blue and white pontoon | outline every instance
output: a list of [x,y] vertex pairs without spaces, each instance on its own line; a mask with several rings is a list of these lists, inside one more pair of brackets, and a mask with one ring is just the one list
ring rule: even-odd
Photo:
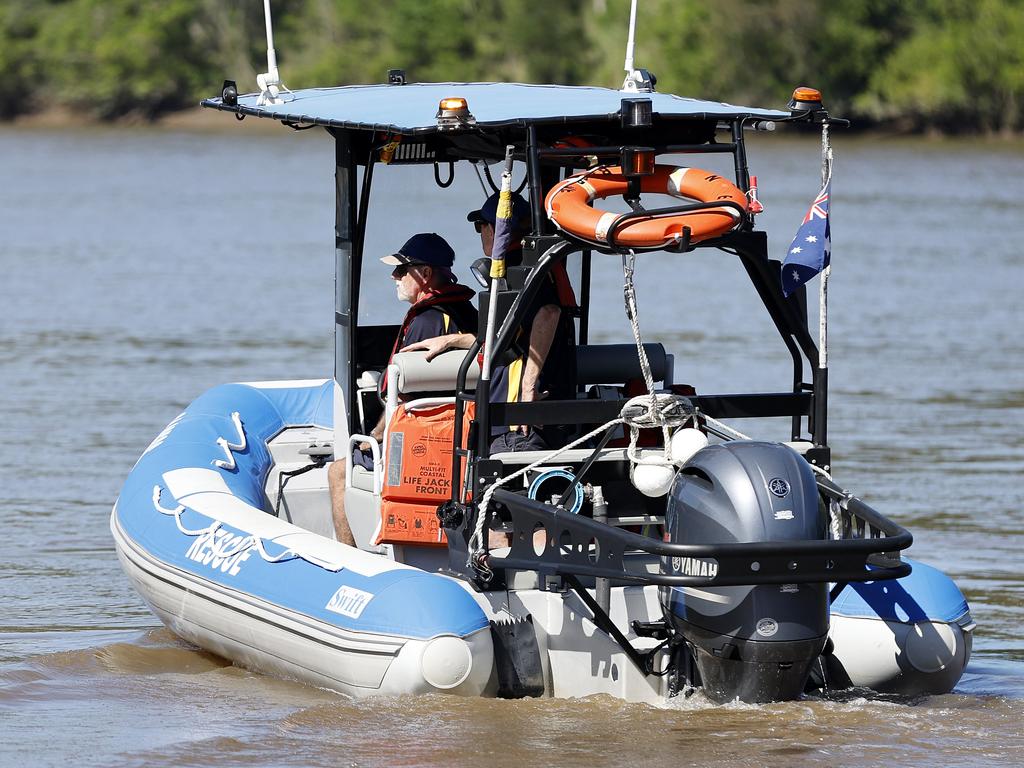
[[[359,696],[440,691],[469,696],[582,696],[598,692],[649,703],[701,687],[712,700],[773,701],[852,685],[911,695],[951,691],[968,661],[973,626],[964,596],[942,572],[901,557],[912,536],[833,482],[827,435],[827,366],[808,328],[804,286],[787,298],[756,217],[744,132],[790,121],[835,126],[814,92],[799,90],[788,110],[764,110],[658,94],[643,70],[632,71],[623,90],[496,83],[406,83],[403,72],[391,71],[387,84],[286,91],[272,62],[259,94],[239,95],[233,82],[203,106],[298,128],[320,126],[336,144],[336,365],[331,379],[228,384],[203,394],[161,432],[134,466],[112,511],[111,528],[125,572],[158,617],[180,637],[247,667]],[[358,324],[367,204],[375,170],[430,165],[495,164],[521,163],[534,224],[520,262],[481,275],[480,329],[472,348],[425,361],[423,352],[389,354],[398,327]],[[639,323],[627,324],[620,346],[588,342],[592,260],[623,259],[629,304],[631,265],[653,249],[685,255],[696,248],[717,248],[742,263],[793,361],[791,390],[743,395],[695,393],[673,381],[673,351],[643,342]],[[490,366],[508,350],[540,281],[564,265],[581,302],[575,320],[576,398],[520,403],[490,401]],[[550,450],[490,454],[491,428],[508,424],[560,425],[566,441]],[[349,461],[346,509],[357,546],[335,541],[326,472],[331,460]],[[364,440],[383,409],[388,427],[371,469],[351,465],[351,446]],[[742,418],[776,418],[782,426],[780,442],[751,441],[737,427]],[[727,179],[665,159],[685,155],[696,167],[709,152],[731,156],[735,178]],[[411,470],[428,473],[442,493],[410,491],[403,479]],[[441,461],[421,446],[427,432],[448,441]],[[627,213],[600,212],[600,198],[622,194]],[[668,207],[644,207],[654,191],[674,197]],[[383,403],[375,392],[382,371],[391,384]]]

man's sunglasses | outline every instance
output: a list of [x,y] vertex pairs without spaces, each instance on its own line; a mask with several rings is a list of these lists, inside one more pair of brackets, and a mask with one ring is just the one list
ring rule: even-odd
[[473,222],[475,231],[480,234],[485,226],[489,227],[493,226],[490,223],[482,220],[477,220]]
[[398,278],[404,277],[412,267],[424,266],[419,263],[413,263],[411,264],[401,264],[396,266],[391,273],[393,277]]

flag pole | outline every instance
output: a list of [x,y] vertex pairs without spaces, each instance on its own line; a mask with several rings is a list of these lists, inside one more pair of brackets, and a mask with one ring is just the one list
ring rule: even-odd
[[827,423],[828,335],[828,284],[830,276],[831,250],[830,230],[831,178],[833,157],[829,134],[830,122],[826,114],[822,120],[822,155],[821,189],[808,211],[790,246],[781,268],[782,293],[787,298],[814,276],[820,276],[819,287],[819,341],[816,364],[812,366],[813,384],[813,408],[808,420],[808,427],[812,434],[814,446],[827,447]]
[[[821,446],[827,446],[828,347],[828,285],[831,268],[831,258],[821,273],[819,284],[819,356],[817,374],[814,378],[815,412],[814,444]],[[830,183],[832,168],[832,151],[829,134],[829,122],[826,116],[822,124],[822,190]],[[830,193],[828,203],[830,217],[832,201]],[[823,468],[828,472],[830,462]],[[830,249],[830,243],[826,242],[825,247]],[[829,230],[826,223],[826,235]]]
[[490,380],[493,361],[493,345],[496,328],[496,313],[501,280],[505,277],[505,269],[504,254],[509,244],[511,233],[511,213],[512,203],[511,182],[514,145],[508,145],[502,174],[499,199],[492,245],[490,274],[491,280],[489,295],[488,314],[485,331],[484,354],[480,378],[481,386],[486,385]]
[[[828,331],[827,300],[828,284],[831,268],[831,262],[822,271],[819,286],[819,368],[823,370],[828,368]],[[829,134],[829,121],[825,119],[822,125],[822,188],[824,188],[831,175],[833,157]],[[832,203],[830,195],[829,204],[829,212],[831,213]]]
[[[500,292],[505,276],[505,254],[509,247],[513,234],[511,183],[514,145],[507,145],[502,175],[491,249],[490,282],[481,371],[477,385],[477,406],[489,399],[492,368],[496,360],[493,349],[497,323],[497,306]],[[467,546],[467,565],[471,565],[479,574],[486,575],[489,571],[486,565],[487,539],[485,531],[490,516],[486,507],[477,509],[473,533]],[[489,442],[489,437],[485,435],[479,438]],[[489,425],[489,417],[483,423]]]

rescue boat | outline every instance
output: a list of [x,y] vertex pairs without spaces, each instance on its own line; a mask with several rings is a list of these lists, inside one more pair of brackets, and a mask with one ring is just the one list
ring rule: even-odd
[[[785,110],[758,109],[657,93],[647,72],[630,67],[623,89],[503,83],[410,83],[395,69],[383,84],[287,91],[272,64],[257,93],[241,95],[232,81],[203,107],[325,132],[335,144],[336,368],[327,379],[227,384],[203,394],[159,434],[132,469],[111,513],[111,529],[123,569],[152,610],[177,636],[246,667],[359,696],[430,692],[499,697],[612,695],[631,701],[660,702],[701,689],[712,701],[778,701],[855,686],[912,696],[952,691],[969,660],[974,625],[963,594],[946,574],[902,556],[913,536],[837,483],[827,440],[828,366],[807,325],[805,286],[786,298],[780,286],[780,265],[756,225],[757,201],[746,154],[745,133],[789,123],[841,126],[805,88]],[[481,324],[472,346],[426,361],[424,353],[387,354],[397,328],[358,323],[366,214],[375,168],[433,165],[439,186],[443,170],[505,163],[499,190],[507,194],[514,162],[522,164],[533,223],[520,262],[481,273]],[[794,365],[791,391],[751,394],[697,393],[675,381],[673,351],[643,341],[630,282],[638,253],[662,249],[683,258],[695,248],[717,248],[742,262]],[[509,348],[541,280],[567,264],[580,302],[576,323],[574,398],[521,403],[491,401],[490,368]],[[630,327],[622,344],[592,344],[588,338],[592,260],[622,259]],[[566,440],[550,449],[491,454],[491,429],[512,424],[559,426]],[[347,461],[346,509],[356,547],[335,540],[326,466]],[[714,153],[731,158],[734,179],[657,160]],[[351,465],[351,447],[364,441],[381,411],[387,424],[382,445],[372,442],[372,469]],[[782,425],[778,441],[750,440],[737,426],[748,418],[771,418]],[[622,194],[630,210],[609,214],[593,208],[595,200]],[[688,199],[663,208],[644,207],[642,196],[657,192]],[[385,371],[390,384],[381,403],[375,385]]]

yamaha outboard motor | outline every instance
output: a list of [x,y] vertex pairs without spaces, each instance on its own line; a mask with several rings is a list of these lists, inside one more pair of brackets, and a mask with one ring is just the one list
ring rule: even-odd
[[[828,584],[792,584],[724,587],[674,587],[661,589],[662,605],[668,622],[690,645],[705,695],[716,701],[769,702],[797,698],[803,691],[812,665],[824,648],[828,631]],[[706,447],[695,454],[681,470],[671,490],[666,515],[666,530],[673,544],[720,544],[739,542],[822,540],[826,529],[813,472],[801,456],[788,447],[777,443],[739,441]],[[677,575],[713,575],[718,571],[716,562],[687,558],[662,558],[662,572]]]

